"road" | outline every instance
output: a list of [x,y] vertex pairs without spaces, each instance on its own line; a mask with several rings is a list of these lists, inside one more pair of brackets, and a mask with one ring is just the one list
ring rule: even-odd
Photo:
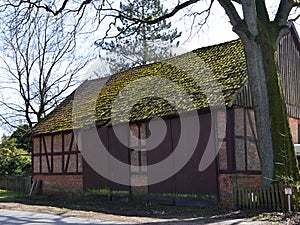
[[[120,222],[108,221],[93,220],[84,218],[72,217],[56,215],[42,213],[22,211],[6,210],[0,210],[0,225],[18,225],[22,224],[31,225],[48,225],[52,224],[59,225],[79,225],[83,224],[100,225],[133,225],[137,223],[124,223]],[[218,225],[265,225],[270,224],[269,222],[255,221],[251,221],[243,219],[230,219],[216,220],[203,218],[197,221],[183,221],[161,222],[153,222],[141,223],[147,225],[155,225],[159,224],[166,225],[187,225],[193,224]]]
[[3,225],[18,225],[22,224],[31,225],[47,225],[51,224],[60,225],[78,225],[82,224],[101,225],[132,225],[132,224],[116,222],[110,221],[112,222],[107,222],[103,221],[86,219],[82,218],[69,217],[49,214],[32,212],[20,211],[4,210],[0,210],[0,224]]

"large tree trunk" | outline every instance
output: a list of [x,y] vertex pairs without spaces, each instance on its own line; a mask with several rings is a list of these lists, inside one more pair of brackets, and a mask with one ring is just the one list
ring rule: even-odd
[[254,104],[254,108],[257,127],[258,143],[259,150],[262,166],[263,186],[269,186],[272,181],[274,173],[273,174],[274,169],[273,165],[274,159],[273,148],[273,144],[271,132],[271,127],[270,108],[268,100],[267,84],[266,80],[266,76],[263,63],[263,55],[261,49],[255,41],[247,39],[248,40],[243,40],[244,43],[247,62],[249,77],[250,86]]
[[[259,151],[262,165],[263,186],[268,187],[274,181],[290,178],[296,181],[299,177],[298,167],[287,115],[286,108],[277,61],[277,48],[282,28],[271,23],[267,17],[256,14],[257,10],[267,10],[264,8],[257,9],[261,5],[249,4],[245,4],[243,7],[245,18],[245,25],[236,31],[244,43],[248,69],[250,86],[253,98],[257,130]],[[261,15],[267,15],[267,13],[261,13]]]
[[[277,52],[279,39],[286,33],[287,27],[287,19],[289,12],[293,6],[292,1],[281,1],[274,21],[271,21],[264,1],[260,0],[244,0],[236,1],[241,4],[243,11],[243,17],[241,17],[230,0],[217,0],[225,10],[235,31],[242,40],[245,48],[250,86],[253,99],[258,140],[258,144],[262,168],[262,181],[263,187],[269,187],[273,181],[284,181],[289,185],[295,185],[299,180],[299,170],[289,124],[278,65]],[[294,192],[293,199],[297,209],[298,201],[297,192]]]
[[[282,88],[281,78],[278,67],[277,40],[276,36],[272,41],[272,38],[268,37],[268,32],[265,36],[263,31],[261,31],[261,36],[258,40],[258,44],[262,52],[264,69],[266,77],[266,81],[269,104],[269,116],[271,120],[271,131],[274,156],[274,180],[281,180],[288,177],[298,181],[299,174],[296,157],[296,153],[294,148],[293,141],[290,129],[284,96]],[[264,27],[262,29],[266,30],[268,28]]]

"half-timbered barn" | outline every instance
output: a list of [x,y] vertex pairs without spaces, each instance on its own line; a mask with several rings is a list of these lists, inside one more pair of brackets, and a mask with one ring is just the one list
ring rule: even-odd
[[[261,187],[261,172],[252,99],[248,86],[246,62],[242,43],[239,39],[217,45],[201,48],[175,58],[170,61],[165,61],[135,68],[109,77],[86,81],[42,121],[34,127],[32,132],[33,150],[33,180],[41,180],[43,193],[68,192],[81,193],[88,190],[103,189],[126,191],[132,195],[139,194],[187,195],[203,197],[225,204],[233,204],[233,185],[249,187]],[[290,124],[294,142],[299,144],[300,104],[300,42],[295,28],[291,25],[291,32],[281,40],[279,47],[279,61]],[[154,176],[165,171],[157,171],[150,166],[167,159],[180,144],[180,139],[183,134],[181,117],[192,126],[196,118],[201,127],[192,155],[180,169],[174,169],[173,174],[158,182],[151,182]],[[165,132],[161,141],[150,151],[146,151],[149,145],[150,127],[161,121],[164,122]],[[199,165],[206,151],[219,152],[207,167],[199,171]],[[165,80],[175,84],[193,100],[192,109],[179,92],[168,92],[174,87]],[[111,177],[99,173],[92,163],[103,157],[101,166]],[[118,171],[114,165],[116,160],[128,166],[128,171]],[[95,135],[93,128],[97,130],[97,136],[101,141],[101,146],[86,140]],[[125,143],[115,134],[114,126],[126,137]],[[175,168],[176,160],[172,159],[166,168]],[[139,100],[133,104],[128,96],[139,96]],[[96,155],[104,147],[110,155]],[[113,105],[117,98],[120,106],[112,113]],[[189,149],[189,143],[185,143],[180,150],[184,152]],[[222,90],[222,96],[213,94],[220,86]],[[124,174],[123,180],[119,182],[115,177],[122,179],[118,174]],[[186,137],[192,137],[190,143],[193,144],[193,134],[191,133]],[[212,73],[213,77],[208,77],[205,73]],[[152,79],[157,83],[156,87],[151,83]],[[137,82],[143,78],[144,85]],[[128,117],[124,116],[130,107]],[[163,94],[163,98],[154,94]],[[165,99],[176,102],[172,104]],[[200,78],[195,82],[195,76]],[[225,110],[220,109],[223,104]],[[197,113],[192,115],[191,110]],[[150,86],[151,90],[145,91]],[[119,94],[123,89],[123,95]],[[213,100],[214,106],[210,105]]]

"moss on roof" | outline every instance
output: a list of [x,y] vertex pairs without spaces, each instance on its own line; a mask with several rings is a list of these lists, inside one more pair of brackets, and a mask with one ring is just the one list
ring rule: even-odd
[[[247,79],[247,72],[246,63],[243,46],[240,40],[236,40],[230,42],[198,49],[169,60],[138,67],[116,74],[111,77],[85,81],[80,87],[69,96],[55,109],[38,124],[33,128],[33,135],[70,130],[74,127],[79,127],[87,125],[96,121],[103,124],[111,120],[112,115],[116,122],[147,120],[156,117],[160,117],[177,115],[179,111],[186,112],[195,109],[205,109],[212,105],[216,106],[224,101],[228,105],[231,103]],[[218,95],[218,91],[221,87],[223,96]],[[76,118],[73,124],[73,117]],[[191,101],[186,98],[188,96]]]

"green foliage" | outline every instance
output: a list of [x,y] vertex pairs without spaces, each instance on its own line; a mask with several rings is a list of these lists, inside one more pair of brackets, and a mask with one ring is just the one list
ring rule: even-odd
[[178,198],[194,198],[210,200],[217,200],[217,196],[212,194],[200,194],[202,193],[190,194],[174,193],[150,193],[150,195],[161,197],[165,197]]
[[10,138],[15,138],[16,140],[16,142],[17,148],[25,150],[28,152],[31,152],[31,146],[30,135],[29,133],[30,129],[28,124],[23,124],[25,125],[20,125],[12,134]]
[[0,175],[22,175],[27,176],[31,174],[31,156],[26,150],[19,148],[18,149],[17,139],[15,138],[5,138],[7,139],[3,139],[1,144],[0,145]]
[[90,189],[89,188],[88,193],[92,194],[101,195],[107,196],[114,195],[128,195],[130,194],[129,191],[119,190],[111,190],[108,188],[105,188],[101,189]]
[[12,191],[4,190],[0,189],[0,198],[7,198],[18,197],[22,195],[23,194]]
[[[177,29],[171,29],[171,23],[169,22],[163,21],[156,24],[145,24],[134,23],[121,16],[121,25],[116,27],[120,35],[110,42],[100,43],[95,43],[108,53],[113,53],[106,56],[106,61],[110,64],[110,68],[113,73],[123,71],[132,67],[142,65],[153,62],[160,61],[164,58],[167,58],[173,55],[171,51],[171,46],[175,39],[181,36],[181,32],[178,32]],[[120,2],[120,11],[124,14],[132,18],[148,19],[153,18],[160,17],[166,14],[168,10],[164,10],[160,0],[143,0],[145,1],[134,0],[130,1]],[[178,41],[176,45],[179,45]]]

